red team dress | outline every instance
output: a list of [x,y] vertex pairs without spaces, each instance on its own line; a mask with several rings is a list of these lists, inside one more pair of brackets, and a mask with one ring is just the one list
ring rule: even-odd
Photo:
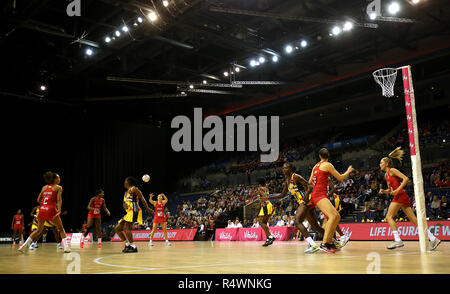
[[[399,203],[409,206],[411,206],[411,202],[410,199],[406,193],[403,189],[401,189],[398,194],[394,196],[394,198],[392,202]],[[400,185],[401,184],[401,180],[399,177],[395,176],[390,176],[390,169],[388,169],[385,177],[387,182],[392,189],[392,190],[396,190]]]
[[153,222],[154,223],[165,223],[166,221],[164,209],[164,204],[160,203],[157,203],[155,206],[155,216]]
[[94,208],[94,209],[89,211],[88,216],[88,218],[101,218],[101,208],[103,204],[104,201],[103,198],[98,199],[97,196],[94,200],[93,204],[90,206]]
[[330,173],[328,172],[323,171],[319,170],[320,166],[323,162],[318,162],[314,168],[313,173],[312,181],[313,191],[311,195],[311,199],[312,207],[315,207],[319,201],[325,198],[327,198],[329,186],[329,179]]
[[40,206],[38,216],[38,220],[45,221],[52,221],[55,216],[57,212],[56,207],[57,198],[57,194],[56,192],[52,190],[53,186],[54,185],[48,185],[42,194],[41,206],[40,204]]
[[13,229],[16,230],[22,230],[23,228],[23,215],[15,215],[14,218],[14,224]]

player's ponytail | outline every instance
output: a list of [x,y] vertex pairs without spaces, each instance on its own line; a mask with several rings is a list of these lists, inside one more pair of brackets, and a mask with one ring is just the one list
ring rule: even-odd
[[388,156],[389,158],[393,158],[398,159],[401,163],[403,158],[404,152],[401,148],[402,147],[398,147],[392,151]]
[[393,163],[392,159],[398,159],[401,163],[403,158],[404,152],[401,148],[402,147],[397,147],[397,148],[393,150],[393,151],[389,153],[388,157],[384,157],[383,160],[387,163],[388,167],[390,167],[394,164]]

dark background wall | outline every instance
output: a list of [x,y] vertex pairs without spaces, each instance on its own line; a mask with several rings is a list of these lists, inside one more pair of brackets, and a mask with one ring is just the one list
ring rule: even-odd
[[[168,149],[165,145],[169,141],[166,136],[167,130],[136,123],[129,123],[102,117],[101,113],[88,114],[81,109],[75,110],[58,106],[33,104],[18,102],[7,108],[8,112],[3,118],[2,129],[4,153],[2,168],[5,174],[3,178],[4,191],[3,212],[0,216],[0,232],[8,231],[13,216],[17,209],[22,209],[27,223],[31,221],[30,212],[35,205],[38,194],[44,184],[42,176],[45,171],[50,170],[60,174],[63,191],[63,209],[69,212],[63,219],[66,228],[80,228],[88,212],[86,208],[90,197],[94,196],[94,191],[99,188],[104,189],[106,202],[113,216],[123,215],[122,200],[124,191],[123,183],[126,176],[134,176],[139,179],[146,173],[151,175],[150,183],[141,182],[146,198],[149,192],[160,193],[170,189],[165,167]],[[123,113],[124,117],[133,113]],[[104,221],[110,219],[105,215]]]

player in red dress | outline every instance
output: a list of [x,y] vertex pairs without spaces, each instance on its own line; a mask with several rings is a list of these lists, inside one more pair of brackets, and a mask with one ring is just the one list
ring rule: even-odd
[[60,217],[62,204],[62,188],[59,184],[60,182],[60,178],[58,174],[49,171],[44,174],[44,178],[46,185],[42,188],[37,200],[40,205],[39,212],[37,217],[38,223],[38,227],[28,238],[25,242],[18,250],[22,252],[30,242],[37,242],[37,241],[44,229],[44,225],[46,221],[50,222],[56,226],[62,240],[65,253],[69,253],[70,249],[67,244],[66,234]]
[[101,240],[102,242],[101,218],[101,209],[103,209],[110,217],[110,213],[106,206],[106,203],[103,197],[105,192],[101,189],[96,191],[96,196],[91,198],[90,203],[89,201],[88,208],[89,212],[88,217],[86,228],[83,233],[83,235],[80,243],[80,247],[83,248],[84,246],[84,240],[88,233],[90,228],[95,224],[97,236],[98,246],[100,249],[102,246]]
[[22,245],[23,244],[24,226],[24,217],[20,209],[19,208],[16,215],[14,215],[12,222],[11,228],[13,231],[13,245],[17,244],[16,243],[16,237],[20,237],[20,243],[18,244]]
[[149,201],[155,208],[155,212],[153,222],[153,226],[152,231],[150,237],[149,246],[153,246],[152,239],[153,241],[154,234],[158,226],[158,224],[161,224],[161,226],[164,232],[164,234],[166,245],[170,246],[171,245],[168,239],[167,230],[167,225],[165,213],[164,208],[165,210],[165,205],[168,201],[167,197],[163,194],[159,194],[157,198],[157,202],[156,202],[152,199],[154,195],[150,193]]
[[[393,163],[391,158],[397,158],[401,163],[404,153],[399,146],[388,155],[388,157],[384,157],[380,162],[380,169],[385,172],[385,178],[387,183],[388,189],[380,189],[379,194],[390,194],[394,197],[389,207],[386,215],[386,219],[394,236],[394,241],[386,248],[393,249],[405,246],[400,238],[394,218],[400,209],[402,209],[409,220],[416,226],[418,225],[416,216],[411,206],[411,202],[408,196],[404,190],[404,188],[408,183],[410,179],[398,170],[392,167]],[[430,250],[434,250],[437,248],[441,241],[437,238],[428,230],[428,235],[430,242]]]
[[311,203],[312,207],[317,206],[328,218],[322,243],[320,246],[320,250],[330,253],[335,253],[338,249],[335,245],[332,239],[333,235],[340,220],[340,214],[327,198],[329,186],[329,176],[332,175],[339,181],[343,181],[353,170],[352,166],[349,166],[347,170],[344,174],[340,174],[328,160],[330,156],[329,152],[326,148],[322,148],[319,152],[319,156],[321,161],[316,164],[312,170],[309,182],[313,187],[313,191],[311,195]]

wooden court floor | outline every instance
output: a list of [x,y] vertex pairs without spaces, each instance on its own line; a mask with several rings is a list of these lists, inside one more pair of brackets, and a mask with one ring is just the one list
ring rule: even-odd
[[333,254],[320,252],[308,255],[302,252],[306,247],[305,242],[290,241],[288,242],[275,242],[271,247],[261,247],[262,242],[173,242],[171,246],[165,246],[163,242],[154,242],[155,246],[149,248],[146,242],[137,242],[139,253],[127,254],[121,253],[123,244],[106,242],[100,250],[95,244],[88,244],[82,249],[73,245],[71,254],[65,254],[56,248],[56,244],[41,244],[38,249],[23,254],[17,251],[17,245],[0,245],[0,274],[58,274],[71,273],[92,274],[182,274],[250,274],[357,274],[373,273],[392,274],[450,274],[450,242],[442,242],[436,251],[420,255],[419,242],[406,242],[404,247],[392,251],[385,248],[391,242],[371,242],[351,241],[340,252]]

